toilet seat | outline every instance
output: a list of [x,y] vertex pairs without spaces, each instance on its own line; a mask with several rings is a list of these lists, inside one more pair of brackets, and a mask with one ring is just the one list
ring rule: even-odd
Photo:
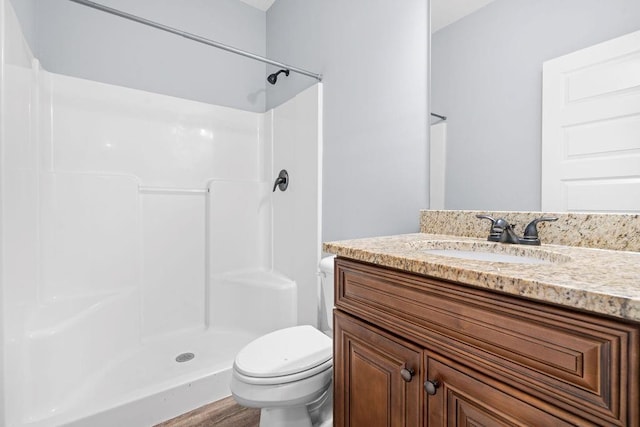
[[333,360],[328,360],[310,369],[300,372],[284,376],[264,377],[254,377],[242,374],[235,370],[234,370],[233,374],[236,379],[247,384],[262,385],[275,385],[301,381],[308,378],[322,373],[332,368],[333,364]]
[[243,348],[236,357],[234,363],[234,373],[244,382],[252,384],[280,384],[300,380],[314,375],[332,367],[332,340],[321,332],[309,325],[305,325],[279,330],[263,336],[255,340]]

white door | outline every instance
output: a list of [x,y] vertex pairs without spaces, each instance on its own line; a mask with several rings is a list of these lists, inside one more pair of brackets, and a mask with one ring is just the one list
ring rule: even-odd
[[640,212],[640,31],[638,31],[543,63],[542,162],[542,211]]

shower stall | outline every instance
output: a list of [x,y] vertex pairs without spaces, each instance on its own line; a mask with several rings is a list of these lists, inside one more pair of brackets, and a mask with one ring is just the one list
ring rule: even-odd
[[[314,85],[282,105],[265,113],[248,112],[50,73],[41,68],[27,47],[9,2],[0,0],[1,56],[0,152],[1,314],[2,401],[0,426],[129,426],[152,425],[228,395],[231,363],[237,351],[255,337],[281,327],[316,323],[318,286],[317,265],[320,257],[321,83]],[[286,168],[290,176],[287,191],[271,190],[280,170]]]

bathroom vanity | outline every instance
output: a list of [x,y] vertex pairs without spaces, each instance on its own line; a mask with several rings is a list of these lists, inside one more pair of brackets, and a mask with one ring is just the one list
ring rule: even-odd
[[[434,255],[429,250],[432,246],[487,250],[487,243],[479,239],[418,234],[327,243],[324,251],[337,253],[334,323],[334,426],[450,426],[467,425],[490,426],[640,426],[640,253],[555,246],[527,249],[525,255],[547,260],[534,265],[505,262],[491,262]],[[490,250],[518,255],[522,248],[496,244]]]

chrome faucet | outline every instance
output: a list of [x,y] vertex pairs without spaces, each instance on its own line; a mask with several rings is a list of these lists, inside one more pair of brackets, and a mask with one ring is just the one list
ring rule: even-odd
[[537,225],[539,222],[548,221],[555,221],[559,218],[553,217],[543,217],[535,219],[528,224],[525,228],[523,238],[518,237],[514,229],[515,224],[511,224],[503,218],[494,219],[493,217],[486,215],[476,215],[477,218],[482,219],[487,219],[491,221],[491,226],[488,238],[486,239],[489,241],[512,244],[539,245],[541,244],[538,234]]

